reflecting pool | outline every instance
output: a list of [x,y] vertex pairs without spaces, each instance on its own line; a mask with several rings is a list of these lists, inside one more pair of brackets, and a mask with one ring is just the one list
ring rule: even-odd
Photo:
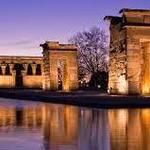
[[93,109],[63,105],[51,104],[36,102],[14,100],[4,99],[0,98],[0,150],[150,150],[150,109]]

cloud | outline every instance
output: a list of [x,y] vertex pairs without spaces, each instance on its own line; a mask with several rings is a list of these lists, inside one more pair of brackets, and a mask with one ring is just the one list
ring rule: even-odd
[[26,40],[22,41],[20,41],[12,43],[11,45],[24,45],[31,44],[33,42]]
[[32,44],[34,42],[27,40],[19,40],[21,41],[17,41],[5,43],[0,43],[1,46],[20,46]]

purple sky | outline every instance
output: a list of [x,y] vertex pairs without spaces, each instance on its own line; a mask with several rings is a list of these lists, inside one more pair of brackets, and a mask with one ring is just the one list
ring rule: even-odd
[[41,48],[39,48],[39,44],[45,41],[50,40],[55,40],[67,43],[68,39],[77,32],[88,29],[93,26],[98,26],[99,24],[102,28],[106,28],[106,23],[103,22],[102,18],[106,15],[118,15],[118,11],[122,8],[143,8],[150,9],[150,0],[1,0],[0,7],[0,54],[5,55],[41,55]]

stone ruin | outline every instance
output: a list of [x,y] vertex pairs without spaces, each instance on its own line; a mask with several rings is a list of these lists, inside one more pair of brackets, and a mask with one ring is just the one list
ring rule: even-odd
[[150,94],[150,10],[138,9],[123,9],[118,12],[122,15],[120,16],[107,16],[103,19],[110,21],[110,49],[109,54],[110,58],[109,69],[109,82],[108,89],[110,94]]

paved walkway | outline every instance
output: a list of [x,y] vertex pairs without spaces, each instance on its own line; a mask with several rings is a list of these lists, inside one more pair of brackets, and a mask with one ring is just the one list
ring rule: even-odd
[[130,96],[112,95],[102,94],[98,92],[93,92],[89,91],[84,92],[82,91],[63,93],[65,92],[53,92],[38,90],[25,90],[1,89],[0,92],[0,97],[16,99],[25,100],[39,101],[46,102],[63,104],[67,104],[81,106],[89,107],[102,108],[150,108],[150,97],[146,96]]

